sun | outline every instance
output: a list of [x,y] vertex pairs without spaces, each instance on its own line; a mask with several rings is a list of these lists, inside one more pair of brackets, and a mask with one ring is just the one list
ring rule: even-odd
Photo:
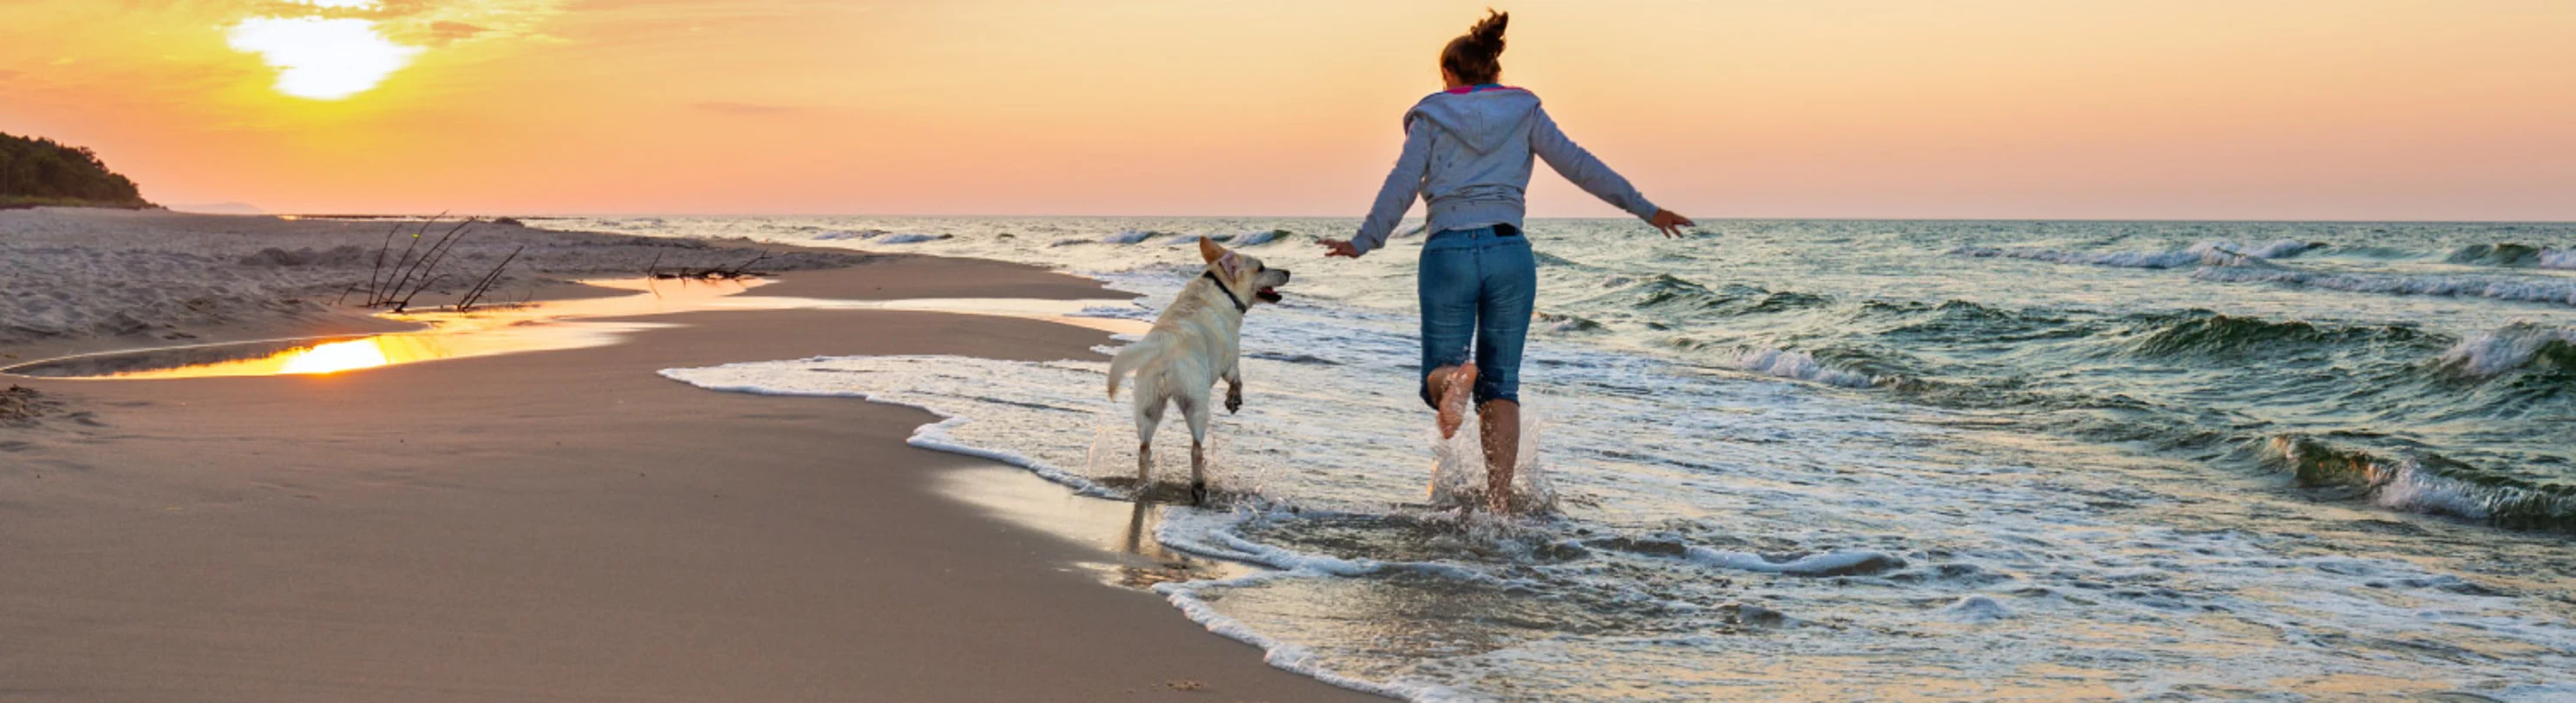
[[[383,37],[371,20],[352,18],[301,17],[296,18],[252,17],[233,26],[227,33],[228,45],[236,50],[260,55],[267,64],[280,70],[274,88],[285,95],[316,100],[340,100],[373,89],[393,72],[408,64],[422,49],[395,43]],[[322,6],[356,7],[348,3]]]

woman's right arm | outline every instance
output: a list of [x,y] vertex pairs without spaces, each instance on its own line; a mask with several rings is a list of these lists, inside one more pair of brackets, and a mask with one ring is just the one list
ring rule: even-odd
[[1399,158],[1382,185],[1370,211],[1356,236],[1347,242],[1324,240],[1329,255],[1356,257],[1382,246],[1398,223],[1419,197],[1426,175],[1432,135],[1436,128],[1417,122],[1408,127],[1406,140]]

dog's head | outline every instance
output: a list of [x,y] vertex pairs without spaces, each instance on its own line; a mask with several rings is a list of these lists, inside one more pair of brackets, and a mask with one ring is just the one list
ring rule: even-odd
[[1277,303],[1283,299],[1274,287],[1287,283],[1292,275],[1289,270],[1268,268],[1257,258],[1221,246],[1209,238],[1203,237],[1199,239],[1199,248],[1206,262],[1208,271],[1223,280],[1230,289],[1237,291],[1254,291],[1253,298],[1262,302]]

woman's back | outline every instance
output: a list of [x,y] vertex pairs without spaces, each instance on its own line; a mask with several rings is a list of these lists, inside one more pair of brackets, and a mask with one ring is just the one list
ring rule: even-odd
[[1526,90],[1496,85],[1478,85],[1452,89],[1426,97],[1405,113],[1405,148],[1353,243],[1362,253],[1380,246],[1417,195],[1428,203],[1430,232],[1461,230],[1494,225],[1522,226],[1525,210],[1524,194],[1536,160],[1542,159],[1563,176],[1595,196],[1641,218],[1651,218],[1659,209],[1616,173],[1567,137],[1547,114],[1536,95]]

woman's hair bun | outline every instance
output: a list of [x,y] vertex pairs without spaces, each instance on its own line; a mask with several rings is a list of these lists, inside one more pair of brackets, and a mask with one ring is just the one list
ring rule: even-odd
[[1509,18],[1508,13],[1494,11],[1489,8],[1488,15],[1472,26],[1466,36],[1482,47],[1490,47],[1492,53],[1500,54],[1505,44],[1505,33]]
[[1508,22],[1508,14],[1489,9],[1487,16],[1473,25],[1466,34],[1453,39],[1443,50],[1441,60],[1442,67],[1469,84],[1485,84],[1497,81],[1501,69],[1499,58],[1505,47],[1504,33]]

